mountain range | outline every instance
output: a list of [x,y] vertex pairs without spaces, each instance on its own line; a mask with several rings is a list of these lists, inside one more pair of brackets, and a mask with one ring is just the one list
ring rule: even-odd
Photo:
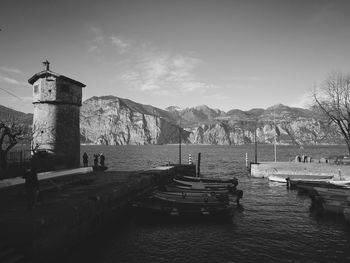
[[[81,142],[85,143],[111,145],[123,145],[132,144],[137,145],[178,143],[180,135],[184,143],[199,144],[237,145],[255,142],[255,138],[259,143],[273,143],[276,137],[278,144],[295,144],[302,145],[307,144],[340,143],[340,138],[333,133],[326,121],[313,112],[307,109],[290,107],[280,104],[265,109],[257,108],[246,111],[234,109],[227,112],[217,109],[213,109],[205,105],[182,109],[176,106],[171,106],[165,109],[161,109],[148,105],[141,104],[134,101],[113,96],[103,96],[99,97],[92,97],[84,101],[81,110],[80,118]],[[10,116],[20,122],[31,125],[32,115],[15,111],[0,105],[0,119]]]

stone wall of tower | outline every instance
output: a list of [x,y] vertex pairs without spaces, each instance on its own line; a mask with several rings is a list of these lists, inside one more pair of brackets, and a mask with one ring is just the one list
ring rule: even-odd
[[51,163],[51,167],[61,167],[72,168],[80,166],[80,129],[79,125],[80,121],[79,117],[82,95],[82,88],[69,80],[57,78],[53,76],[38,78],[33,85],[33,102],[34,106],[33,129],[33,137],[32,148],[35,150],[45,150],[48,156],[47,161]]
[[56,78],[52,76],[40,78],[33,84],[33,103],[42,103],[49,102],[57,104],[75,104],[81,106],[82,100],[82,88],[76,85],[75,84],[64,79]]
[[80,138],[79,115],[80,110],[78,105],[65,104],[38,103],[34,105],[33,132],[33,147],[39,150],[46,150],[50,155],[54,155],[55,163],[54,165],[70,167],[80,167]]

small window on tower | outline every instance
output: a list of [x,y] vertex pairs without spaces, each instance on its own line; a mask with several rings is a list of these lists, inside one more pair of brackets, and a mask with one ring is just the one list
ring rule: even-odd
[[39,87],[40,86],[36,85],[34,87],[34,93],[38,93]]

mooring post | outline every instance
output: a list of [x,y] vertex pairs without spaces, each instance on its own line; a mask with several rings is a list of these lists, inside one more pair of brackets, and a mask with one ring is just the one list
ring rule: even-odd
[[256,130],[255,133],[255,163],[257,163],[258,156],[257,147],[257,139]]
[[197,177],[201,176],[200,175],[200,167],[201,157],[201,153],[198,153],[197,169]]
[[181,127],[179,127],[179,165],[181,165],[181,144],[182,138],[181,131]]

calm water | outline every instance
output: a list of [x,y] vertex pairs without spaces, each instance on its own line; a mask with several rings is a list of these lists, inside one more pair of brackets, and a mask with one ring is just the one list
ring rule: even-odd
[[[306,196],[298,195],[296,191],[286,189],[284,185],[269,182],[265,179],[248,178],[245,168],[245,152],[249,155],[250,159],[254,159],[254,146],[183,146],[183,163],[190,152],[195,162],[198,152],[202,152],[202,174],[235,175],[239,178],[239,187],[245,192],[242,201],[243,209],[235,212],[232,221],[222,222],[205,221],[191,222],[147,220],[142,216],[132,216],[121,226],[117,226],[106,233],[100,234],[83,244],[74,251],[65,257],[65,261],[76,262],[182,262],[337,262],[350,262],[350,228],[342,217],[334,216],[316,216],[309,211],[310,199]],[[104,152],[108,166],[118,170],[126,170],[145,169],[151,166],[178,161],[178,146],[170,145],[166,146],[82,146],[82,152],[86,151],[90,156],[96,152]],[[316,158],[337,154],[346,154],[346,148],[337,146],[321,146],[317,147],[305,147],[302,153]],[[278,146],[278,160],[285,161],[293,159],[300,151],[299,147]],[[273,157],[273,146],[259,146],[258,160],[272,161]]]

